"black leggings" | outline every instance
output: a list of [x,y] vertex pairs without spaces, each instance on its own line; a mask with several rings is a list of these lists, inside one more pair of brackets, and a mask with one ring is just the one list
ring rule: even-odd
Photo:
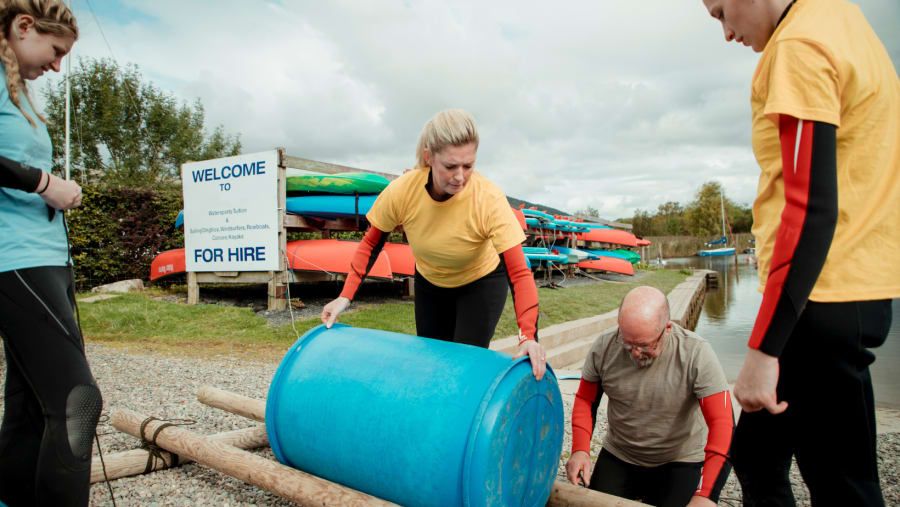
[[590,480],[590,489],[657,506],[674,506],[683,507],[690,501],[699,484],[703,462],[673,462],[654,467],[644,467],[628,463],[618,458],[605,449],[601,449]]
[[732,442],[732,462],[742,488],[744,506],[768,505],[795,506],[789,475],[792,456],[796,457],[799,470],[808,488],[813,505],[884,505],[878,472],[874,399],[869,366],[876,358],[869,349],[883,345],[890,329],[892,314],[891,300],[823,303],[809,301],[802,313],[779,359],[780,375],[777,386],[777,398],[788,402],[788,408],[777,416],[764,411],[741,413]]
[[501,261],[494,271],[483,277],[463,286],[452,288],[439,287],[429,282],[416,271],[414,280],[416,329],[419,336],[472,345],[487,348],[493,336],[507,298],[509,283],[504,263]]
[[23,505],[88,505],[92,441],[102,407],[101,395],[87,363],[81,335],[75,322],[72,271],[67,267],[40,267],[0,273],[0,335],[3,339],[7,365],[4,414],[0,434],[0,500],[12,507]]

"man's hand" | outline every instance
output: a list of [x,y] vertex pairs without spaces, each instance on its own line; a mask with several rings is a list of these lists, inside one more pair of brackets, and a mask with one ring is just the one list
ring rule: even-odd
[[45,180],[43,178],[37,187],[46,189],[39,196],[51,207],[58,210],[67,210],[79,206],[82,201],[82,189],[78,184],[71,180],[65,180],[49,173],[44,173],[49,180],[44,188]]
[[688,503],[688,507],[714,507],[717,505],[712,501],[708,498],[698,495],[694,495]]
[[330,329],[340,313],[341,313],[349,307],[351,300],[345,297],[338,297],[326,305],[323,309],[321,316],[321,321]]
[[584,451],[575,451],[566,464],[566,471],[568,480],[573,484],[577,485],[582,484],[586,487],[590,484],[591,460],[589,454]]
[[753,412],[765,409],[774,415],[784,412],[788,405],[785,401],[778,402],[776,391],[779,375],[779,367],[778,358],[764,353],[755,349],[750,349],[748,353],[735,385],[734,394],[744,411]]
[[528,354],[532,367],[534,377],[539,381],[542,379],[546,371],[546,357],[545,352],[542,346],[534,340],[525,340],[520,345],[518,353],[513,356],[513,360]]

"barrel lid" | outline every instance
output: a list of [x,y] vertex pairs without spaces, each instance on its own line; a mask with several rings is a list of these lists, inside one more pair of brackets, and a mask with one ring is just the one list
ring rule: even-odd
[[543,379],[536,382],[528,357],[512,363],[503,375],[499,375],[483,398],[469,435],[463,473],[463,498],[465,505],[509,505],[532,506],[544,505],[549,497],[555,480],[562,445],[564,428],[563,404],[556,377],[549,365]]

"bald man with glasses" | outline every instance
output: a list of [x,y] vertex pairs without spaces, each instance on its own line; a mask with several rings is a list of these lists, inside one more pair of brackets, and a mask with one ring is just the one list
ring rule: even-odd
[[[709,343],[698,335],[670,321],[668,302],[663,292],[651,287],[638,287],[629,292],[620,304],[617,328],[598,337],[587,356],[572,412],[572,454],[566,466],[569,481],[606,493],[659,506],[715,505],[731,469],[728,456],[734,424],[731,400],[725,375]],[[604,392],[608,395],[608,431],[591,475],[590,442],[601,398]]]

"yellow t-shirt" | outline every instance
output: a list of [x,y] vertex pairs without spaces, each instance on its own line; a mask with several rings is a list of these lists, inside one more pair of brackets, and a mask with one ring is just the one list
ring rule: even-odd
[[798,0],[775,31],[761,56],[753,79],[751,94],[753,147],[761,172],[753,213],[761,292],[766,283],[785,199],[777,115],[784,114],[801,119],[828,123],[836,126],[838,195],[838,221],[826,262],[810,296],[812,301],[829,302],[900,298],[900,263],[896,260],[900,247],[900,80],[885,49],[857,6],[842,0]]
[[503,192],[493,183],[474,171],[468,183],[462,191],[443,202],[434,201],[425,189],[431,169],[426,167],[409,171],[391,183],[378,197],[367,215],[368,222],[382,231],[390,231],[399,225],[403,226],[416,262],[416,270],[432,284],[442,287],[457,287],[467,284],[492,272],[499,264],[499,254],[521,243],[525,236]]

